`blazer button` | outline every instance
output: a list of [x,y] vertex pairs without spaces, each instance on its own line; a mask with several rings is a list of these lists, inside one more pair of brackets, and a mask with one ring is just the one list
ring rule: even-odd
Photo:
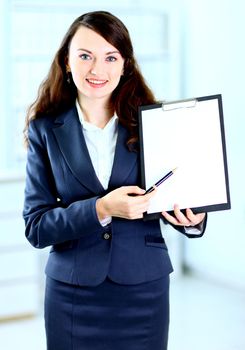
[[111,238],[111,234],[107,233],[104,233],[103,237],[106,241],[107,240]]

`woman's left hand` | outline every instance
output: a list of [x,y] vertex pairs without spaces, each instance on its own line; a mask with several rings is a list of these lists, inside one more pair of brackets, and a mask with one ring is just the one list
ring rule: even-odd
[[184,226],[188,227],[191,226],[195,226],[202,222],[205,217],[206,213],[202,213],[194,214],[190,208],[186,209],[186,215],[181,212],[178,205],[176,203],[174,206],[174,213],[175,217],[166,212],[162,212],[162,214],[166,220],[170,222],[171,224],[179,226]]

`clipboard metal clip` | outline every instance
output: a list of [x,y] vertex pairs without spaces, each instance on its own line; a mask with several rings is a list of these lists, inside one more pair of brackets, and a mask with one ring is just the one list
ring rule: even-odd
[[198,100],[194,98],[195,99],[191,98],[193,99],[187,99],[175,101],[169,102],[164,102],[162,103],[162,107],[163,111],[169,111],[182,108],[192,108],[196,107]]

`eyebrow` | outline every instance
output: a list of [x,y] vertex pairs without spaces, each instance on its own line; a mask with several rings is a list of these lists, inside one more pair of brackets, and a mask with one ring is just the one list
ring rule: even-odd
[[[120,54],[120,52],[116,50],[114,51],[110,51],[105,54],[107,55],[116,54],[114,53],[119,54]],[[88,49],[80,48],[76,51],[84,51],[90,54],[92,54],[92,51],[86,50]]]

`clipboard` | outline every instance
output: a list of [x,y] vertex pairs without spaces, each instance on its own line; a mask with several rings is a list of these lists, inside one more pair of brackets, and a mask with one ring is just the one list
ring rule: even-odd
[[222,100],[221,94],[144,106],[139,106],[139,132],[141,175],[141,186],[146,190],[159,181],[162,177],[173,169],[178,168],[168,179],[159,185],[155,196],[151,199],[149,209],[144,215],[144,219],[153,219],[161,217],[161,211],[173,211],[174,204],[179,204],[181,210],[189,207],[196,213],[231,209],[228,173]]

